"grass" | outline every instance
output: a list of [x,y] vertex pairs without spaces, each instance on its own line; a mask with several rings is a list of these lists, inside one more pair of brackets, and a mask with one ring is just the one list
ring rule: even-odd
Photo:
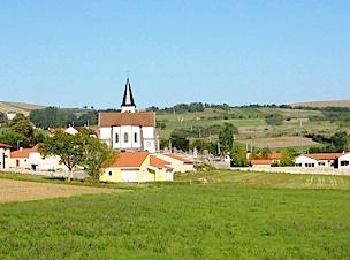
[[[284,175],[253,173],[249,174],[229,171],[212,171],[178,177],[178,183],[168,184],[154,184],[132,192],[116,194],[87,195],[66,199],[54,199],[39,201],[10,203],[0,206],[0,259],[34,259],[160,259],[347,259],[350,254],[350,205],[349,200],[350,178],[339,176],[312,176]],[[199,184],[205,177],[207,184]]]

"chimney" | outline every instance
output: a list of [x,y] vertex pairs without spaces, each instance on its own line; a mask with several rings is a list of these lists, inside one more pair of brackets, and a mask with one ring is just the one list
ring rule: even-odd
[[21,145],[20,150],[21,151],[23,151],[23,147]]

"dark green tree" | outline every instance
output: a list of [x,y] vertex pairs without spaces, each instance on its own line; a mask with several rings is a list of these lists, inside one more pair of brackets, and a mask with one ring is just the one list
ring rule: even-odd
[[174,147],[179,150],[186,151],[190,150],[189,149],[189,140],[186,134],[186,132],[181,129],[175,129],[171,134],[170,139],[173,147]]
[[234,135],[238,133],[238,131],[234,124],[230,123],[225,123],[219,134],[219,140],[222,152],[228,152],[233,147],[234,139]]
[[267,115],[265,118],[265,122],[270,125],[281,125],[283,122],[283,116],[277,113],[275,113],[273,114]]

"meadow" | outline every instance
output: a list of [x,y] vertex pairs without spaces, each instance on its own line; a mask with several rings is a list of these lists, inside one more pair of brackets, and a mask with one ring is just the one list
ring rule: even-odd
[[[226,123],[234,124],[239,131],[235,135],[236,141],[240,143],[253,142],[257,144],[262,143],[267,143],[267,146],[272,149],[277,147],[279,148],[292,147],[300,150],[305,151],[312,146],[319,146],[319,143],[312,143],[312,140],[304,138],[303,136],[311,133],[329,136],[333,135],[336,131],[349,131],[349,127],[335,122],[314,119],[323,117],[321,110],[313,110],[301,109],[261,107],[257,108],[251,107],[236,107],[227,109],[213,108],[205,108],[203,112],[194,112],[190,113],[186,112],[180,113],[175,112],[171,113],[157,113],[156,118],[160,125],[159,134],[162,139],[168,139],[174,129],[185,129],[193,131],[192,139],[202,138],[208,141],[212,140],[216,141],[218,138],[218,133],[208,135],[208,129],[214,126],[222,126]],[[277,113],[282,115],[285,121],[280,125],[270,125],[265,122],[265,116]],[[297,142],[290,143],[289,141],[280,143],[276,138],[283,137],[299,139]],[[265,146],[260,145],[255,145],[257,149]],[[207,133],[203,136],[203,132]]]
[[9,259],[161,259],[348,259],[350,255],[350,205],[349,201],[350,189],[350,178],[341,176],[318,176],[251,173],[243,173],[232,171],[209,171],[177,177],[175,183],[165,184],[140,185],[140,189],[134,189],[135,185],[130,186],[133,191],[120,193],[84,195],[76,197],[24,202],[14,202],[0,205],[0,259]]

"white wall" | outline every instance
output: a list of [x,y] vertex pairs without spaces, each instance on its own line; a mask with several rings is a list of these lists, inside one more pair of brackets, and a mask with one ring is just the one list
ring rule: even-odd
[[5,160],[5,168],[9,168],[10,150],[11,149],[5,148],[1,148],[0,146],[0,169],[3,169],[3,155],[4,153],[6,157]]
[[302,155],[298,156],[295,160],[295,163],[296,165],[300,163],[303,165],[301,167],[305,168],[307,167],[306,164],[312,164],[313,162],[314,166],[314,167],[318,167],[318,161],[308,157],[304,155]]
[[[29,154],[29,158],[10,158],[9,161],[8,166],[9,168],[30,169],[32,168],[32,165],[36,165],[36,169],[39,170],[68,170],[67,167],[62,164],[60,164],[60,157],[55,155],[45,157],[45,159],[37,152],[33,152]],[[17,167],[17,161],[19,161],[19,167]]]
[[343,162],[343,163],[347,161],[348,162],[350,163],[350,153],[348,153],[341,155],[338,159],[338,168],[350,168],[350,164],[347,166],[341,166],[342,162]]
[[[156,151],[155,142],[155,129],[152,127],[143,127],[142,129],[143,139],[143,143],[141,143],[141,130],[139,126],[122,126],[118,127],[109,128],[111,127],[100,128],[100,133],[99,138],[103,141],[108,141],[109,145],[112,138],[112,148],[122,150],[133,149],[137,150],[142,148],[146,151],[153,153]],[[124,143],[124,133],[128,133],[129,138],[128,142]],[[116,133],[120,134],[119,135],[119,142],[116,142]],[[137,142],[135,142],[135,132],[137,135]]]
[[109,127],[103,127],[105,128],[100,128],[99,131],[100,131],[99,136],[100,139],[103,140],[110,139],[111,137],[111,128]]
[[[122,126],[120,127],[113,127],[112,134],[112,138],[113,148],[116,149],[139,149],[141,148],[140,135],[140,128],[135,126]],[[125,132],[126,133],[128,134],[128,142],[125,142],[124,137]],[[116,133],[118,133],[119,137],[119,142],[117,142],[116,137]],[[135,143],[135,140],[135,134],[137,134],[137,139]]]

